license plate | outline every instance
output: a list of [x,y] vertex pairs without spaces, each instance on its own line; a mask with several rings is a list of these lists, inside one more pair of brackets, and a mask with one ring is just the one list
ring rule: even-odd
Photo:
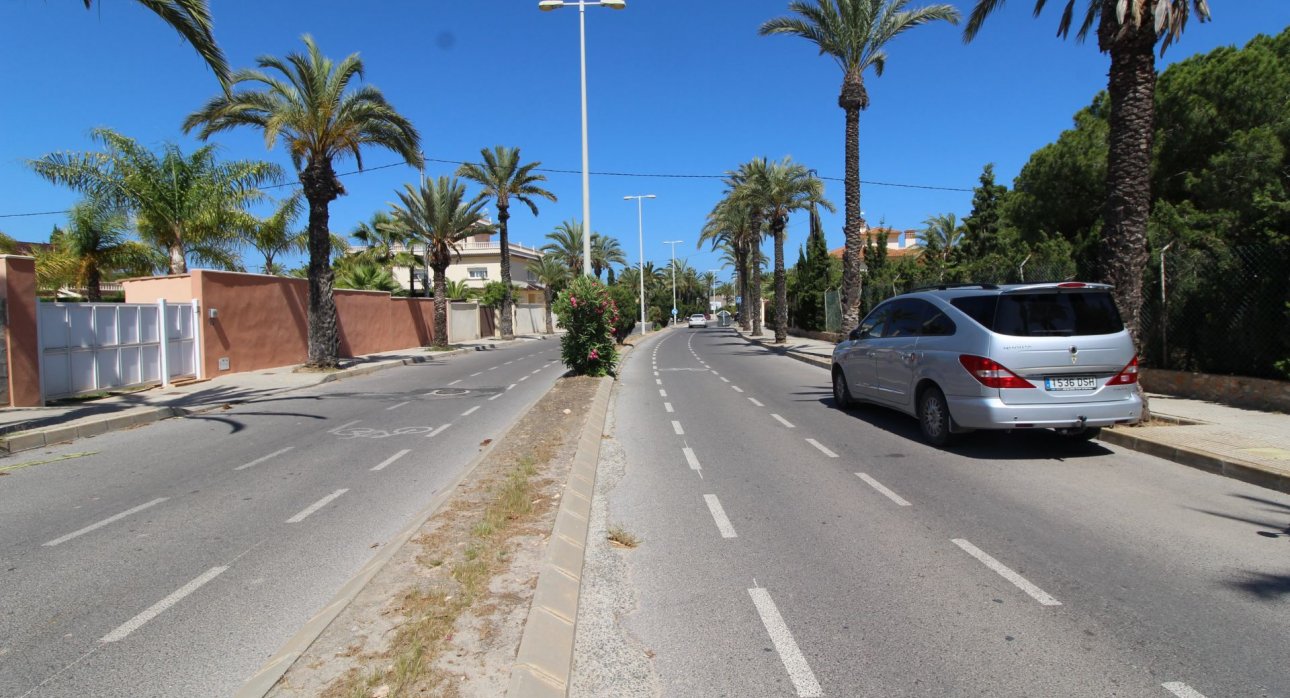
[[1045,389],[1051,391],[1072,391],[1095,390],[1097,386],[1097,381],[1095,377],[1091,376],[1074,376],[1072,377],[1053,377],[1045,378]]

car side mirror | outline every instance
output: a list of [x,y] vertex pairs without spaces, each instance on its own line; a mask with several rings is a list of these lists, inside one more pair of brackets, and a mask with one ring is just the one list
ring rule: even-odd
[[859,326],[849,333],[848,338],[851,341],[855,341],[861,338],[861,334]]

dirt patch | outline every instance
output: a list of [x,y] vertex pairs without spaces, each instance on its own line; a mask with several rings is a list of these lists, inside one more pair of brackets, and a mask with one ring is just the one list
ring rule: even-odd
[[524,417],[455,490],[442,506],[291,668],[269,695],[338,698],[418,696],[497,696],[505,693],[554,519],[580,435],[600,380],[589,378],[564,378]]

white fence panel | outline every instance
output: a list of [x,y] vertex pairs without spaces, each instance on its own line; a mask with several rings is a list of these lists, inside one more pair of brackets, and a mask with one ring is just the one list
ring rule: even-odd
[[516,304],[515,309],[515,334],[539,334],[545,332],[545,322],[543,318],[544,304]]
[[479,313],[479,303],[463,303],[454,302],[449,304],[449,343],[468,341],[480,340]]
[[197,305],[89,303],[39,303],[38,308],[39,341],[41,349],[42,394],[48,400],[156,382],[167,383],[174,378],[198,375],[198,341]]

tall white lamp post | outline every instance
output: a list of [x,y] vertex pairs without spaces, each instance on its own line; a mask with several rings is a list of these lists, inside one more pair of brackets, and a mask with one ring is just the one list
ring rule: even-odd
[[708,272],[713,275],[710,277],[709,312],[714,311],[713,305],[714,297],[714,288],[716,276],[721,270],[715,269],[709,269]]
[[655,199],[657,196],[653,194],[648,194],[644,195],[632,195],[624,196],[624,200],[629,200],[633,199],[637,200],[638,206],[638,228],[639,260],[638,271],[639,269],[640,317],[641,330],[644,334],[646,318],[643,267],[643,222],[642,199]]
[[681,243],[681,240],[664,241],[664,244],[668,244],[672,246],[671,260],[672,276],[672,294],[673,298],[672,309],[673,324],[676,324],[677,314],[678,310],[677,306],[676,285],[675,245]]
[[590,242],[591,230],[590,209],[588,133],[585,28],[585,7],[598,5],[620,10],[626,7],[626,0],[541,0],[538,4],[540,10],[545,11],[555,10],[568,5],[576,5],[579,9],[580,38],[582,155],[583,235],[583,275],[592,275]]

